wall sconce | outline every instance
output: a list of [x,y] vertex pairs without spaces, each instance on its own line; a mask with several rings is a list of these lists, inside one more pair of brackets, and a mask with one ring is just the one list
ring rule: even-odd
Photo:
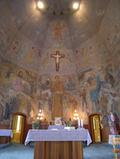
[[78,10],[80,6],[80,2],[76,1],[74,2],[73,2],[72,6],[73,10]]
[[37,115],[37,120],[41,120],[40,121],[44,119],[43,111],[40,109]]
[[38,8],[40,10],[45,10],[45,3],[41,0],[36,0],[36,8]]
[[79,115],[76,109],[75,110],[73,116],[73,120],[78,120],[79,119]]

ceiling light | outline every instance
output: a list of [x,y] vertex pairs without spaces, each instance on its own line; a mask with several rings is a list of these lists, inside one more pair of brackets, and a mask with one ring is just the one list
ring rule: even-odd
[[80,3],[76,1],[77,2],[73,2],[72,7],[74,10],[78,10],[80,5]]
[[44,3],[42,2],[44,1],[37,1],[37,5],[38,9],[39,9],[43,10],[45,7]]

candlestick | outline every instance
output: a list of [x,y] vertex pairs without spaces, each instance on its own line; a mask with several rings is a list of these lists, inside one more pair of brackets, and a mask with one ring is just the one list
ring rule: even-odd
[[82,126],[81,125],[79,117],[78,120],[78,127]]
[[81,126],[83,129],[83,119],[81,119]]

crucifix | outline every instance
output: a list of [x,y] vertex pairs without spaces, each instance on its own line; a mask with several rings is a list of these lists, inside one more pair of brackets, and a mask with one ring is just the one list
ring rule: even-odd
[[58,52],[57,50],[55,54],[51,54],[51,57],[54,58],[55,58],[56,70],[56,71],[60,71],[59,70],[60,59],[65,57],[65,55],[64,54],[60,54],[59,50]]

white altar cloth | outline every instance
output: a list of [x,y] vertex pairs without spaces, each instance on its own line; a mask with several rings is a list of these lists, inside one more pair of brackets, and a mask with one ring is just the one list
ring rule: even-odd
[[13,134],[11,129],[0,129],[0,136],[4,137],[6,136],[10,137],[8,136],[12,137]]
[[71,130],[63,130],[65,129],[57,130],[48,130],[50,129],[45,130],[31,129],[29,130],[25,141],[25,145],[27,145],[29,142],[34,141],[87,141],[87,145],[89,145],[92,141],[88,130],[83,128],[79,129]]

